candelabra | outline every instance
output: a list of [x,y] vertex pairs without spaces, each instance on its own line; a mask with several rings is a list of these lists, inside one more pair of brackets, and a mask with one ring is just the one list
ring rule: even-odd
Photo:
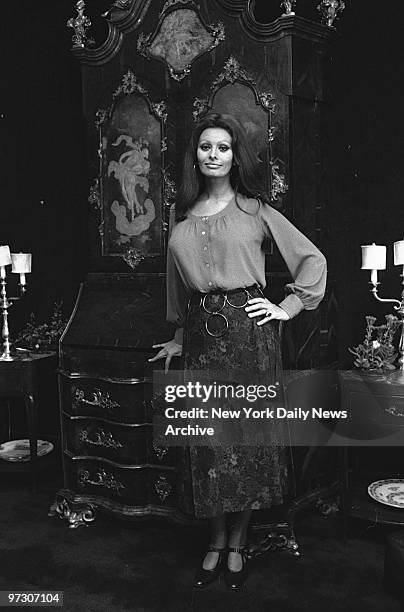
[[400,300],[388,298],[381,298],[378,294],[378,270],[384,270],[386,267],[386,246],[373,244],[362,246],[362,269],[371,270],[371,278],[370,283],[372,286],[371,291],[376,300],[385,303],[393,303],[396,311],[400,318],[401,332],[399,344],[399,350],[398,369],[389,375],[389,380],[404,384],[404,239],[394,243],[394,265],[402,265],[402,270],[401,274],[402,282],[402,291]]
[[8,310],[11,306],[20,297],[7,297],[6,284],[6,266],[12,264],[12,273],[16,273],[20,274],[20,280],[19,284],[21,295],[25,294],[26,288],[26,279],[25,274],[31,272],[31,253],[10,253],[9,246],[0,246],[0,267],[1,289],[1,300],[2,318],[3,322],[2,329],[3,344],[4,350],[0,358],[3,361],[12,361],[14,358],[11,353],[11,346],[8,322]]

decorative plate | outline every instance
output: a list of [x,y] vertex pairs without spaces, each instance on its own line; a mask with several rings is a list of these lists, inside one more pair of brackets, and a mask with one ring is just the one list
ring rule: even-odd
[[[0,458],[10,462],[26,462],[30,461],[30,448],[28,439],[22,439],[18,440],[14,440],[6,442],[0,445]],[[44,456],[52,451],[54,447],[51,442],[42,440],[37,440],[37,453],[38,457]]]
[[369,485],[368,490],[369,495],[375,500],[392,507],[399,508],[404,508],[404,479],[386,479],[377,481]]

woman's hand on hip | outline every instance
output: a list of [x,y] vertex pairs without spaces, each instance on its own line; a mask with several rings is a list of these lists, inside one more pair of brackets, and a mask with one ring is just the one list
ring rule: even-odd
[[153,358],[148,359],[149,362],[153,362],[165,358],[165,373],[167,373],[169,369],[170,364],[172,357],[181,356],[182,352],[182,345],[177,343],[174,339],[165,343],[157,344],[153,345],[153,348],[162,348]]
[[264,316],[264,318],[257,322],[257,325],[262,325],[271,320],[280,320],[285,321],[290,319],[290,317],[284,309],[265,298],[258,297],[248,300],[248,306],[244,307],[250,318]]

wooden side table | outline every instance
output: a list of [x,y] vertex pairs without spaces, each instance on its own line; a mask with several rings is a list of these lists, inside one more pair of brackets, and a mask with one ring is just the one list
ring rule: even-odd
[[[388,374],[368,374],[358,371],[340,371],[342,409],[347,409],[348,419],[346,428],[347,444],[340,447],[340,472],[342,507],[345,535],[349,517],[365,520],[374,525],[404,526],[404,509],[393,508],[373,500],[368,494],[367,489],[372,481],[390,478],[404,477],[404,464],[402,460],[402,449],[404,445],[404,385],[391,381]],[[394,466],[385,467],[387,453],[394,454]]]
[[0,361],[0,397],[22,397],[25,404],[28,434],[30,445],[30,459],[31,479],[33,492],[37,491],[37,463],[38,411],[37,399],[38,393],[38,383],[41,372],[46,372],[55,371],[57,364],[57,354],[53,352],[51,353],[36,354],[32,353],[18,355],[11,361]]

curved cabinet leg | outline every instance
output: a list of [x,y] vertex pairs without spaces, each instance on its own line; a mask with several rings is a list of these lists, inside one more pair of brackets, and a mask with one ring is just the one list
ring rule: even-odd
[[64,497],[60,497],[52,504],[47,515],[52,517],[57,516],[62,519],[67,520],[71,529],[80,527],[81,526],[87,526],[96,519],[96,508],[90,504],[86,503],[72,503]]

